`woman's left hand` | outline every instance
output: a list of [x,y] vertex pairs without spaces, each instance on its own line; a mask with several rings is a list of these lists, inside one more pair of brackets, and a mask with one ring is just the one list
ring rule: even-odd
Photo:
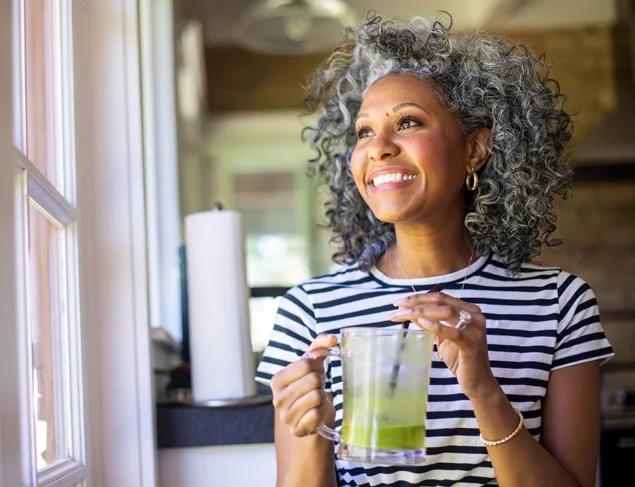
[[[479,307],[441,293],[427,293],[413,295],[395,302],[399,309],[390,315],[391,320],[397,322],[410,321],[423,329],[435,333],[439,357],[456,377],[465,395],[470,399],[482,397],[493,393],[500,389],[489,364],[486,333],[486,320]],[[461,309],[471,314],[471,319],[462,331],[456,327]]]

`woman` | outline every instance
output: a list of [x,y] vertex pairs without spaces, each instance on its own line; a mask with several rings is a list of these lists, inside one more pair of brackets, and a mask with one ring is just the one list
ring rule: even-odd
[[[310,86],[309,105],[317,115],[317,126],[308,132],[317,155],[311,164],[330,186],[331,199],[325,214],[340,246],[333,259],[346,267],[330,275],[312,279],[292,289],[281,302],[272,336],[258,370],[258,380],[271,384],[277,411],[275,431],[279,486],[378,486],[498,485],[506,487],[590,487],[594,485],[599,441],[599,364],[614,354],[600,326],[597,304],[591,289],[580,279],[561,270],[534,265],[543,247],[560,244],[554,237],[557,199],[567,196],[572,173],[564,153],[573,128],[557,85],[548,79],[545,64],[524,49],[481,32],[467,36],[453,36],[442,24],[416,17],[403,29],[374,17],[359,29],[348,29],[346,42],[320,67]],[[336,345],[338,331],[351,325],[394,326],[407,320],[435,334],[438,348],[432,368],[427,421],[427,464],[414,467],[383,467],[335,460],[333,444],[315,433],[319,421],[339,428],[342,417],[341,366],[335,361],[326,369],[314,349]],[[445,284],[444,292],[425,294],[435,283]]]

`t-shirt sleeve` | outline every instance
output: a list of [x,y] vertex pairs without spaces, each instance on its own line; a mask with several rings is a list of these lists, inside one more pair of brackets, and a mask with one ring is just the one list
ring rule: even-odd
[[586,362],[599,360],[604,363],[614,355],[613,350],[604,333],[600,320],[600,316],[595,295],[587,283],[580,278],[564,272],[560,272],[558,278],[558,290],[560,310],[558,324],[556,345],[551,370]]
[[297,286],[288,291],[283,297],[280,302],[268,344],[265,349],[260,363],[257,369],[256,380],[269,386],[272,376],[290,363],[298,359],[309,349],[311,344],[316,337],[316,322],[312,304],[307,294],[301,286]]

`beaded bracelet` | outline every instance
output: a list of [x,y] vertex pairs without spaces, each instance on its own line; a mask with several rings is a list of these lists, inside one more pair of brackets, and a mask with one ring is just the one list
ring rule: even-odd
[[497,446],[506,442],[514,438],[520,431],[524,425],[524,419],[522,414],[519,410],[514,408],[514,412],[518,415],[519,419],[519,423],[515,430],[508,436],[496,441],[491,441],[484,439],[482,435],[479,435],[480,440],[485,446],[490,447]]

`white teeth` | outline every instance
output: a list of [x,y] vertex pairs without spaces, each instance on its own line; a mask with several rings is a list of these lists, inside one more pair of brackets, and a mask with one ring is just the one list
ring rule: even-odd
[[408,175],[400,173],[391,173],[389,174],[385,174],[377,176],[372,180],[374,186],[378,186],[384,184],[395,182],[406,181],[412,180],[412,179],[416,178],[416,175]]

